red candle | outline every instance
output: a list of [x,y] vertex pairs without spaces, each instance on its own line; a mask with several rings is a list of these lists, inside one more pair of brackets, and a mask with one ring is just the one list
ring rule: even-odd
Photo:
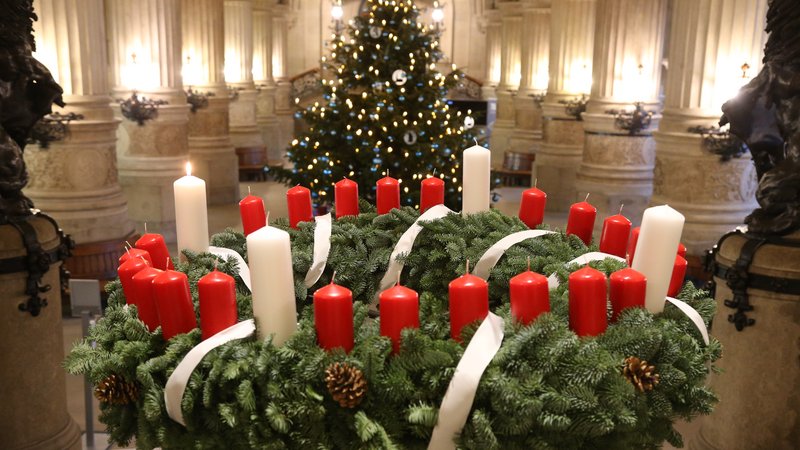
[[573,204],[570,208],[566,230],[566,235],[575,235],[581,239],[587,246],[591,243],[593,230],[597,209],[586,201],[577,203]]
[[549,290],[547,278],[540,274],[533,272],[528,270],[513,277],[510,281],[510,296],[511,312],[516,321],[524,325],[528,325],[542,313],[550,311],[549,294]]
[[445,184],[443,180],[437,177],[429,177],[421,182],[420,205],[420,213],[423,213],[432,207],[440,204],[444,204],[444,190]]
[[542,191],[536,187],[529,188],[522,193],[522,197],[518,214],[519,218],[532,230],[543,222],[544,213],[547,195],[544,191]]
[[631,233],[627,251],[628,255],[627,259],[628,261],[628,265],[632,266],[634,255],[640,232],[640,227],[634,227]]
[[164,271],[151,267],[147,267],[132,277],[134,299],[137,307],[139,319],[147,325],[148,329],[152,332],[160,325],[153,287],[153,280]]
[[249,194],[239,202],[240,213],[244,234],[246,236],[255,231],[265,226],[266,226],[266,214],[263,200],[260,197]]
[[380,335],[391,338],[393,349],[393,353],[398,353],[400,349],[400,345],[401,331],[406,328],[419,328],[419,297],[417,292],[399,284],[391,288],[385,290],[379,295],[380,321]]
[[385,214],[396,208],[400,209],[400,188],[398,180],[387,175],[386,177],[379,179],[376,184],[377,191],[376,195],[377,213],[380,214]]
[[146,233],[139,238],[135,243],[135,247],[147,251],[150,255],[153,261],[153,267],[165,270],[173,270],[174,268],[170,255],[162,235],[154,233]]
[[176,335],[189,332],[197,326],[194,308],[191,298],[188,279],[184,273],[168,269],[153,279],[153,291],[164,340],[168,340]]
[[570,274],[568,281],[569,295],[569,327],[579,336],[596,336],[606,331],[607,323],[606,276],[601,272],[587,266]]
[[624,309],[634,307],[645,307],[646,281],[646,277],[639,272],[630,268],[626,268],[611,274],[609,278],[609,295],[612,306],[612,322],[616,321],[619,315]]
[[353,305],[352,293],[349,289],[332,283],[315,291],[313,298],[315,327],[319,346],[326,350],[332,350],[340,347],[349,353],[353,348],[354,344]]
[[358,184],[346,178],[334,184],[335,186],[335,210],[337,218],[347,216],[357,216],[359,213],[358,198]]
[[135,304],[135,297],[132,280],[133,276],[142,270],[150,266],[150,264],[145,260],[141,258],[130,258],[118,267],[118,275],[121,282],[127,305],[128,304]]
[[621,214],[618,214],[605,219],[601,234],[599,249],[601,252],[625,258],[628,241],[631,228],[631,221]]
[[127,248],[125,252],[119,259],[118,261],[120,265],[128,260],[132,258],[141,259],[145,259],[152,267],[153,263],[150,253],[148,251],[136,248]]
[[454,340],[462,342],[461,333],[463,327],[477,321],[483,321],[489,312],[488,295],[488,285],[486,281],[474,275],[467,273],[449,283],[449,303],[451,330],[451,336]]
[[214,270],[200,279],[198,285],[200,316],[200,322],[202,333],[202,339],[204,340],[237,323],[238,317],[234,278],[218,270]]
[[313,221],[312,203],[310,190],[302,186],[298,185],[289,189],[286,194],[289,219],[291,227],[296,229],[299,222],[309,221]]
[[679,243],[677,254],[682,257],[685,258],[686,258],[687,250],[683,243]]
[[688,264],[686,259],[679,255],[676,256],[673,269],[667,294],[670,297],[676,297],[680,292],[683,287]]

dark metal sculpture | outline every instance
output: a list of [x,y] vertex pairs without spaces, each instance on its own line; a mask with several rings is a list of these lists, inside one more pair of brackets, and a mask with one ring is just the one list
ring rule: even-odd
[[33,126],[27,141],[28,144],[37,144],[40,148],[45,149],[49,148],[50,143],[62,140],[69,134],[69,123],[72,121],[85,119],[83,115],[74,113],[62,114],[56,112],[45,116]]
[[582,115],[586,110],[589,98],[584,94],[582,94],[581,97],[570,100],[559,100],[558,104],[559,103],[565,105],[565,112],[566,114],[574,117],[577,121],[582,121]]
[[760,235],[783,235],[800,230],[800,32],[800,3],[796,0],[771,0],[767,16],[767,30],[769,37],[765,50],[764,65],[760,73],[742,89],[737,97],[724,104],[720,126],[730,123],[731,132],[743,140],[751,150],[759,182],[756,197],[760,207],[745,219],[749,232]]
[[145,122],[154,119],[158,116],[158,110],[159,106],[169,104],[164,100],[152,100],[140,95],[135,91],[133,91],[130,98],[124,100],[118,99],[117,101],[120,103],[122,116],[127,119],[136,122],[140,126],[144,126]]
[[630,111],[626,110],[618,110],[614,109],[606,111],[606,114],[615,115],[615,127],[628,132],[631,136],[636,135],[647,129],[650,125],[652,121],[653,111],[645,111],[643,103],[639,102],[634,102],[634,109]]
[[704,148],[711,153],[720,156],[720,160],[723,162],[729,161],[733,158],[739,158],[746,154],[748,150],[747,145],[737,136],[733,134],[728,130],[723,130],[719,127],[713,126],[706,127],[702,126],[688,128],[688,132],[701,135]]
[[214,93],[210,92],[202,93],[189,87],[185,92],[187,97],[187,102],[190,106],[190,112],[195,113],[200,109],[206,108],[209,104],[208,97],[214,96]]

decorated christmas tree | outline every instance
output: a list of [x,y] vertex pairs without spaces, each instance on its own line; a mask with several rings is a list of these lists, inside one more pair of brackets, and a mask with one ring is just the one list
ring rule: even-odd
[[346,176],[358,182],[360,195],[374,202],[376,180],[388,174],[401,181],[402,205],[417,206],[419,202],[419,184],[422,179],[435,174],[446,182],[446,205],[454,207],[458,204],[460,189],[460,153],[473,139],[463,125],[464,115],[449,106],[446,100],[447,91],[456,85],[464,74],[457,70],[445,75],[436,70],[436,64],[443,56],[436,31],[420,21],[420,11],[411,0],[367,0],[361,15],[355,18],[343,33],[333,34],[330,57],[323,57],[323,100],[296,114],[308,124],[308,131],[292,142],[288,157],[295,167],[282,173],[284,181],[309,187],[318,203],[333,203],[333,184]]

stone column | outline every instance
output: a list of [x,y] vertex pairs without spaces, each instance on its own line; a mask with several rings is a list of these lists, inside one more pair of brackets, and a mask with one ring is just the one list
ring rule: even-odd
[[501,69],[500,80],[497,90],[497,116],[491,133],[492,167],[497,168],[502,166],[505,151],[509,149],[510,139],[514,132],[515,122],[514,97],[519,86],[521,73],[521,34],[522,26],[521,3],[515,0],[507,0],[498,3],[502,15],[501,60]]
[[482,94],[485,99],[492,99],[496,98],[496,88],[500,81],[501,39],[502,39],[501,16],[500,11],[496,9],[486,10],[481,23],[486,36],[486,71],[482,90]]
[[533,97],[546,94],[548,79],[548,74],[550,19],[550,1],[530,0],[523,3],[521,59],[521,76],[519,89],[514,99],[515,119],[515,131],[510,142],[510,148],[519,153],[536,153],[540,147],[542,136],[542,110]]
[[[115,99],[128,99],[134,90],[141,96],[151,99],[168,101],[168,104],[159,106],[157,117],[140,125],[128,119],[122,119],[122,125],[118,131],[118,154],[120,182],[128,200],[129,214],[136,222],[138,232],[144,231],[143,224],[147,223],[148,231],[162,233],[167,241],[175,242],[175,224],[173,182],[185,174],[185,165],[188,159],[188,118],[189,110],[182,84],[181,41],[181,0],[106,0],[108,21],[110,66],[113,87],[112,94]],[[117,105],[114,110],[119,113],[120,109]]]
[[54,111],[62,114],[75,113],[85,116],[82,120],[72,121],[63,140],[50,143],[47,149],[32,144],[26,148],[25,157],[31,179],[25,192],[37,206],[55,218],[66,232],[71,235],[78,245],[68,266],[75,277],[113,278],[117,264],[116,260],[122,251],[122,243],[134,233],[134,226],[128,217],[128,208],[119,183],[117,173],[116,134],[119,123],[112,110],[107,76],[106,35],[104,24],[104,6],[102,0],[36,0],[33,5],[40,19],[33,25],[37,43],[37,56],[48,68],[64,90],[64,99],[68,107]]
[[592,82],[592,67],[596,0],[560,0],[553,2],[551,9],[549,75],[547,94],[542,104],[543,126],[543,139],[535,160],[533,177],[538,179],[538,186],[548,193],[547,212],[565,212],[574,201],[575,181],[577,169],[580,164],[584,141],[583,123],[578,116],[568,114],[565,102],[575,101],[590,93]]
[[716,125],[721,115],[721,104],[736,95],[738,88],[750,81],[743,77],[742,64],[751,66],[745,75],[754,75],[760,71],[762,52],[766,39],[764,30],[768,0],[676,0],[671,24],[669,50],[670,65],[666,81],[664,113],[658,131],[654,133],[656,152],[653,204],[668,203],[686,215],[683,241],[691,255],[698,255],[715,244],[721,235],[742,223],[745,216],[758,206],[754,197],[757,186],[755,170],[749,154],[724,162],[703,147],[701,136],[687,132],[690,127]]
[[253,21],[254,50],[253,61],[253,74],[258,93],[256,104],[257,123],[268,150],[267,159],[270,165],[282,165],[285,147],[285,143],[280,142],[278,119],[275,114],[275,98],[277,87],[274,81],[272,65],[272,43],[273,25],[272,14],[268,0],[256,0],[254,4]]
[[224,39],[223,0],[182,0],[183,85],[198,94],[207,96],[208,106],[198,108],[189,114],[189,154],[195,174],[206,181],[208,202],[212,204],[223,204],[235,202],[239,200],[238,160],[229,136],[229,97],[224,77]]
[[225,78],[227,83],[236,90],[237,94],[230,104],[230,132],[231,140],[238,154],[243,152],[261,154],[261,159],[266,161],[266,149],[256,121],[256,98],[258,94],[253,79],[253,0],[225,0],[224,4],[225,34]]
[[274,105],[275,111],[278,121],[278,136],[277,140],[280,146],[280,152],[284,153],[294,135],[294,101],[291,97],[291,83],[287,65],[288,45],[288,34],[293,22],[292,13],[288,4],[277,3],[272,6],[272,72],[276,87]]
[[[602,224],[602,219],[617,212],[621,204],[625,205],[626,216],[636,225],[641,221],[641,216],[652,195],[653,171],[655,160],[655,143],[650,133],[657,127],[660,116],[659,86],[667,16],[667,0],[598,0],[595,35],[592,94],[583,117],[586,136],[581,164],[576,179],[577,199],[591,192],[591,203],[597,207],[600,220],[595,222],[598,229]],[[645,110],[654,112],[650,126],[633,134],[617,126],[613,110],[632,110],[634,102],[641,102]]]

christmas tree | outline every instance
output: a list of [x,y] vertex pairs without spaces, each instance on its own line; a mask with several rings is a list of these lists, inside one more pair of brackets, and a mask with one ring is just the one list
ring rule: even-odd
[[283,172],[281,178],[292,184],[301,184],[310,188],[317,202],[333,204],[334,183],[346,177],[358,182],[360,197],[374,202],[376,181],[387,174],[400,180],[402,205],[418,206],[421,179],[436,175],[446,182],[446,205],[456,207],[460,203],[461,151],[471,143],[472,137],[463,124],[464,115],[449,106],[446,99],[448,90],[457,85],[464,74],[457,69],[445,76],[436,70],[436,64],[443,56],[438,43],[438,32],[420,21],[420,11],[410,0],[367,0],[362,14],[354,19],[343,33],[335,33],[332,37],[330,56],[322,59],[324,71],[323,82],[324,101],[297,113],[308,124],[308,131],[293,141],[287,154],[295,168]]

